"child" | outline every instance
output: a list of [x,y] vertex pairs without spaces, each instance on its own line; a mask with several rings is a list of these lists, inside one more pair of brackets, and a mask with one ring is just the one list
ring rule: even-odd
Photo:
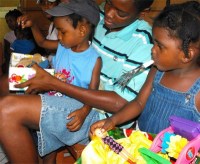
[[199,2],[192,1],[181,4],[173,5],[164,9],[154,21],[153,28],[154,45],[152,49],[152,58],[154,61],[154,66],[151,70],[146,81],[135,100],[132,101],[118,112],[118,113],[107,119],[97,122],[91,126],[91,133],[94,134],[96,127],[106,131],[115,127],[116,126],[139,116],[138,125],[140,130],[152,133],[158,133],[169,126],[169,116],[174,115],[188,119],[193,121],[200,122],[200,68],[197,62],[200,55],[200,33],[198,29],[200,29],[200,6]]
[[[56,41],[58,40],[57,36],[58,32],[53,22],[53,16],[47,13],[46,10],[48,10],[56,6],[61,2],[66,2],[68,1],[58,0],[40,0],[36,2],[39,3],[40,7],[42,10],[46,18],[51,22],[48,29],[48,33],[46,37],[47,40],[56,40]],[[51,49],[46,49],[46,54],[47,52],[49,62],[52,63],[52,57],[55,56],[56,51]],[[42,47],[43,42],[38,41],[37,43]],[[38,35],[37,32],[36,35]]]
[[[41,8],[46,18],[51,22],[48,29],[48,33],[46,37],[46,39],[51,40],[56,40],[57,42],[58,38],[57,37],[58,33],[57,29],[56,29],[54,24],[53,21],[53,16],[45,12],[45,11],[50,9],[56,6],[60,3],[60,0],[41,0],[37,2],[40,4],[40,8]],[[55,50],[44,49],[46,50],[46,53],[48,57],[49,62],[51,63],[53,55],[54,57],[56,52]],[[42,43],[38,42],[38,45],[42,46]]]
[[4,40],[3,45],[5,62],[4,71],[5,72],[7,73],[10,59],[10,46],[14,41],[16,39],[16,35],[15,35],[14,31],[18,26],[17,22],[17,18],[23,14],[18,10],[16,9],[12,10],[10,10],[5,16],[6,21],[8,26],[11,31],[7,33],[4,37]]
[[[97,5],[93,1],[89,2],[85,1],[72,1],[69,3],[63,3],[50,10],[46,11],[54,17],[54,23],[58,31],[58,35],[59,43],[56,55],[53,60],[55,71],[59,78],[68,83],[84,88],[89,88],[95,90],[98,88],[99,84],[101,64],[101,59],[90,43],[94,33],[95,27],[99,21],[99,10]],[[37,111],[36,115],[30,117],[38,121],[38,142],[38,150],[41,156],[46,156],[47,159],[50,153],[65,145],[72,145],[78,142],[85,144],[88,142],[88,133],[90,124],[98,119],[98,113],[95,111],[90,111],[91,107],[80,102],[70,97],[63,95],[55,96],[45,94],[29,96],[33,98],[34,105],[33,109]],[[23,142],[28,142],[31,144],[26,144],[27,155],[22,156],[16,152],[10,153],[9,158],[11,162],[37,163],[37,154],[34,150],[34,144],[27,140]],[[18,96],[19,100],[27,101],[28,96]],[[30,104],[24,102],[22,108],[30,108]],[[66,126],[71,126],[71,129],[77,129],[76,131],[72,132],[67,129]],[[4,146],[5,152],[9,152],[8,150],[10,146]],[[67,125],[70,120],[72,125]],[[78,9],[77,5],[82,7]],[[30,135],[28,132],[26,135]]]
[[43,12],[47,19],[48,17],[49,21],[51,21],[48,31],[48,36],[47,34],[46,39],[53,40],[58,40],[57,35],[58,32],[54,25],[53,20],[53,19],[52,15],[50,15],[47,13],[45,11],[50,9],[58,5],[60,1],[58,0],[41,0],[39,1],[40,5],[40,6]]
[[32,33],[31,29],[29,28],[22,29],[19,27],[14,30],[16,36],[16,40],[11,44],[11,51],[13,52],[27,54],[34,54],[36,51],[36,47]]

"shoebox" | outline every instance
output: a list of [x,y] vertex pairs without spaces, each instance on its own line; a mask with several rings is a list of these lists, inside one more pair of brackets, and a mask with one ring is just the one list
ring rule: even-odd
[[30,55],[26,54],[16,53],[12,53],[9,67],[9,90],[12,91],[24,91],[28,88],[15,88],[14,84],[19,84],[25,82],[35,76],[36,71],[32,68],[31,67],[33,63],[36,63],[50,74],[54,75],[54,69],[48,69],[49,66],[48,61],[47,59],[39,54]]

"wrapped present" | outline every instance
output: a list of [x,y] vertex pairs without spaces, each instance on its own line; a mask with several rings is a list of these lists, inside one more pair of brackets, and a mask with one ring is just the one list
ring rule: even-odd
[[43,57],[39,54],[32,55],[16,53],[12,53],[10,62],[9,71],[9,90],[12,91],[24,91],[28,88],[15,88],[15,86],[13,85],[17,84],[22,83],[30,79],[35,76],[35,70],[31,68],[30,68],[33,63],[37,63],[39,66],[43,68],[48,72],[53,75],[54,75],[54,69],[48,69],[48,60],[44,57]]

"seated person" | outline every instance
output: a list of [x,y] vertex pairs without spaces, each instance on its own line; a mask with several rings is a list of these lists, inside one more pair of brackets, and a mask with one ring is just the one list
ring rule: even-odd
[[99,128],[103,131],[109,130],[121,124],[139,116],[138,123],[139,129],[146,132],[156,134],[170,126],[169,117],[174,116],[181,117],[196,122],[200,122],[200,68],[198,63],[200,52],[200,34],[198,30],[200,27],[200,3],[195,1],[189,1],[182,4],[174,4],[164,9],[155,19],[153,25],[153,31],[154,45],[152,49],[152,58],[154,61],[154,65],[151,69],[146,80],[137,97],[112,116],[106,119],[98,121],[91,126],[91,133],[94,134],[95,129]]
[[4,65],[3,69],[4,67],[4,72],[7,72],[8,71],[8,67],[10,59],[10,46],[14,41],[16,39],[16,35],[15,35],[14,31],[18,26],[17,22],[17,18],[23,14],[18,10],[16,9],[13,10],[11,10],[5,15],[5,19],[9,28],[11,31],[5,34],[3,44],[3,48],[5,61]]
[[15,30],[15,34],[17,38],[13,43],[12,43],[10,48],[12,52],[27,54],[33,54],[35,51],[36,47],[35,43],[33,39],[32,33],[30,28],[24,28],[26,29],[18,28],[16,29]]

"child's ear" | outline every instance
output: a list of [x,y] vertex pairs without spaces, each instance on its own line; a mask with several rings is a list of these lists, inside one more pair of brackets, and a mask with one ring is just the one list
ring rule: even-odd
[[141,13],[140,11],[139,18],[141,20],[145,19],[146,15],[150,12],[150,8],[148,8],[144,9]]
[[83,38],[85,36],[87,31],[87,27],[85,25],[81,25],[79,28],[80,34]]
[[193,47],[189,47],[188,49],[188,53],[186,57],[184,53],[183,60],[183,62],[186,63],[191,62],[189,61],[193,60],[193,57],[194,59],[196,52],[195,54],[195,49]]

